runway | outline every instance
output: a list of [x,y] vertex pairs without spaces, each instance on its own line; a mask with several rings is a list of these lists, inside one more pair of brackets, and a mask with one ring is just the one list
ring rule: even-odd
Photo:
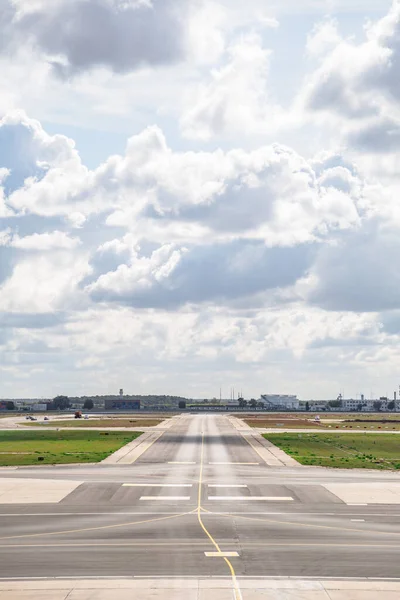
[[[383,500],[390,491],[395,499],[400,478],[396,473],[333,470],[301,467],[271,467],[225,415],[201,415],[185,415],[153,442],[132,464],[0,469],[0,579],[27,578],[188,578],[220,578],[230,580],[237,598],[246,597],[240,590],[242,580],[268,578],[322,579],[327,578],[390,579],[399,577],[400,541],[400,504]],[[61,500],[53,502],[42,496],[40,502],[8,500],[14,492],[9,490],[2,501],[1,490],[17,479],[35,481],[35,489],[62,481],[71,483],[72,491],[67,490]]]

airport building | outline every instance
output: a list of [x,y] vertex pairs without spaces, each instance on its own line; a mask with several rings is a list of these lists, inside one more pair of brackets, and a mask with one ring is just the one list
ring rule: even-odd
[[261,395],[261,400],[264,404],[265,408],[272,410],[299,410],[299,401],[296,395],[265,394],[267,395]]
[[388,406],[389,404],[394,403],[394,408],[397,409],[397,404],[396,400],[391,400],[386,397],[382,397],[376,400],[360,398],[362,399],[343,399],[341,409],[349,411],[372,411],[376,410],[379,405],[379,410],[384,411],[390,410]]
[[108,397],[105,401],[105,410],[140,410],[141,402],[140,404],[140,399],[135,398],[130,396],[116,396],[112,397]]

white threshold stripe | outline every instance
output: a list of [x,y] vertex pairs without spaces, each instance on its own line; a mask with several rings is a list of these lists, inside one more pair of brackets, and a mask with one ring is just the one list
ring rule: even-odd
[[366,503],[347,503],[347,506],[368,506],[368,504]]
[[351,519],[351,522],[365,522],[365,519]]
[[208,500],[229,501],[293,501],[293,497],[278,497],[262,496],[258,497],[252,496],[208,496]]
[[173,465],[194,465],[197,463],[194,461],[171,461],[167,463]]
[[215,488],[247,488],[248,486],[244,484],[208,484],[208,487]]
[[209,462],[209,465],[259,465],[259,462]]
[[156,500],[157,501],[186,501],[190,500],[190,496],[143,496],[139,498],[142,501]]
[[234,552],[206,552],[204,553],[206,557],[218,557],[222,558],[239,557],[239,555],[238,553],[233,551]]
[[164,487],[177,488],[184,487],[189,488],[187,487],[192,487],[192,484],[166,484],[144,483],[125,483],[121,485],[124,487]]

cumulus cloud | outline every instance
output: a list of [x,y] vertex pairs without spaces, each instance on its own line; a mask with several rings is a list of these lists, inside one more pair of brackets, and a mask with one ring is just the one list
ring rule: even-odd
[[52,231],[54,232],[40,234],[36,233],[30,236],[20,237],[17,235],[11,240],[10,245],[15,248],[27,251],[45,251],[61,249],[62,250],[72,250],[81,244],[80,240],[76,238],[72,238],[64,232],[58,231]]
[[60,252],[35,255],[30,255],[21,260],[17,261],[12,271],[0,286],[0,311],[5,312],[30,313],[48,313],[72,307],[80,303],[78,284],[90,270],[85,255],[78,255],[72,252]]
[[93,299],[103,301],[112,300],[139,307],[164,307],[173,308],[187,303],[214,302],[229,303],[237,298],[249,296],[271,289],[293,285],[306,271],[311,262],[313,254],[312,248],[298,246],[294,248],[267,248],[263,243],[244,241],[221,245],[207,245],[191,248],[178,248],[171,245],[161,247],[153,252],[150,257],[140,256],[139,251],[133,251],[129,264],[122,264],[114,271],[101,275],[99,279],[88,287]]
[[[263,304],[262,294],[274,289],[289,288],[307,274],[319,246],[328,242],[334,233],[361,227],[365,211],[362,179],[354,166],[340,155],[321,155],[310,162],[290,148],[276,144],[251,151],[238,150],[207,152],[173,152],[159,127],[151,127],[130,139],[124,156],[114,155],[92,172],[83,166],[72,142],[66,138],[46,134],[38,123],[20,114],[3,119],[13,136],[13,127],[24,135],[17,136],[18,144],[7,156],[7,177],[11,176],[17,156],[29,155],[30,169],[42,166],[45,173],[20,177],[20,187],[9,191],[6,199],[17,220],[2,234],[7,252],[30,252],[30,258],[18,262],[11,274],[9,269],[4,271],[2,293],[5,310],[27,311],[26,297],[21,297],[23,279],[30,280],[35,272],[35,288],[41,280],[37,306],[43,305],[42,310],[60,309],[59,291],[52,298],[51,289],[60,276],[59,288],[67,287],[66,299],[71,300],[73,288],[92,301],[110,301],[142,307],[174,307],[208,301],[228,303],[241,298],[261,295],[254,304]],[[19,233],[14,229],[19,221],[23,225],[30,216],[43,219],[41,231]],[[55,219],[52,230],[46,227],[46,221],[64,216],[64,232]],[[55,255],[35,259],[33,253],[44,254],[51,250]],[[56,268],[56,255],[64,266],[60,274]],[[114,230],[121,232],[121,238],[111,237]]]
[[399,229],[389,228],[379,220],[372,220],[361,230],[339,239],[337,243],[324,247],[321,251],[312,270],[310,288],[306,296],[308,301],[328,310],[362,312],[378,312],[396,309],[400,304],[400,274],[396,258],[400,252]]
[[21,111],[10,111],[0,121],[0,163],[2,170],[0,182],[2,195],[7,212],[4,217],[29,212],[40,215],[53,216],[73,212],[74,202],[85,201],[79,197],[80,185],[87,176],[87,170],[82,164],[73,141],[62,135],[51,136],[46,133],[39,122],[29,118]]
[[[357,178],[348,179],[341,190],[338,181],[346,178],[347,170],[336,174],[336,182],[328,180],[328,169],[324,167],[324,173],[317,173],[312,164],[290,148],[277,144],[250,151],[238,150],[207,152],[175,152],[170,149],[162,132],[158,127],[151,127],[129,140],[124,156],[113,156],[92,172],[83,166],[72,142],[62,136],[48,136],[37,123],[19,116],[11,126],[24,133],[15,148],[9,146],[4,163],[9,165],[4,183],[15,173],[20,186],[3,192],[6,206],[18,216],[30,214],[48,218],[65,217],[67,224],[77,230],[84,229],[85,221],[93,215],[103,215],[107,225],[127,229],[139,238],[157,239],[163,243],[175,239],[183,242],[204,241],[212,233],[218,242],[230,240],[235,236],[264,240],[267,245],[288,245],[317,239],[325,231],[352,226],[357,222]],[[11,163],[26,155],[29,169],[21,173]],[[352,188],[352,194],[346,192],[346,185]]]
[[3,51],[30,44],[41,52],[53,65],[56,71],[62,76],[79,73],[93,67],[104,66],[116,72],[126,72],[148,65],[163,65],[173,63],[182,59],[185,53],[185,16],[189,3],[178,0],[109,0],[60,0],[50,2],[19,0],[17,4],[10,0],[5,0],[0,11],[0,22],[6,35],[3,39]]
[[187,107],[181,119],[181,130],[186,137],[207,140],[220,135],[230,136],[239,132],[243,135],[252,135],[273,130],[277,125],[277,120],[283,117],[282,109],[274,102],[268,82],[269,67],[271,51],[263,47],[261,35],[250,34],[231,45],[228,50],[226,63],[220,68],[211,70],[209,84],[202,84],[187,94]]
[[374,154],[390,154],[398,151],[400,147],[400,120],[391,117],[383,115],[357,127],[350,127],[346,137],[348,144],[359,152],[364,152]]
[[39,122],[28,118],[23,111],[11,111],[0,119],[0,182],[4,187],[5,194],[9,194],[22,186],[26,180],[37,181],[44,177],[49,168],[60,166],[71,160],[76,159],[77,155],[72,141],[61,135],[50,136],[45,133]]
[[166,240],[170,231],[184,239],[186,231],[187,241],[206,239],[210,232],[222,242],[234,235],[262,239],[269,245],[287,245],[314,240],[318,230],[351,226],[358,218],[354,198],[343,194],[340,203],[332,200],[333,191],[320,185],[317,176],[309,162],[289,148],[278,145],[263,147],[251,152],[240,150],[192,153],[173,153],[167,146],[164,136],[157,128],[152,128],[130,140],[125,158],[119,159],[115,157],[99,169],[97,178],[103,182],[118,181],[131,189],[129,204],[123,201],[121,194],[118,209],[108,217],[107,223],[122,226],[128,223],[139,233],[138,222],[144,224],[153,237],[161,236]]
[[336,20],[329,19],[317,24],[307,39],[307,43],[306,48],[308,53],[312,56],[321,57],[336,46],[342,41],[338,31],[338,25]]
[[300,94],[306,107],[315,114],[323,115],[334,127],[339,128],[344,143],[360,153],[385,154],[396,152],[399,148],[400,132],[400,114],[399,110],[400,90],[399,82],[400,66],[400,1],[394,0],[386,16],[374,22],[370,21],[365,27],[364,41],[358,42],[353,38],[344,38],[340,36],[336,23],[332,21],[324,22],[317,26],[308,41],[308,51],[320,60],[320,65],[308,79],[304,88]]
[[[6,330],[1,343],[16,362],[27,360],[29,373],[41,365],[39,342],[43,342],[72,373],[82,370],[97,374],[115,367],[112,381],[103,381],[106,387],[129,375],[123,365],[135,361],[148,373],[152,365],[184,359],[188,364],[211,365],[217,356],[234,371],[239,363],[255,369],[263,363],[301,360],[306,356],[331,360],[339,342],[346,336],[346,361],[354,348],[364,345],[374,357],[374,345],[397,333],[381,332],[376,311],[394,311],[400,306],[394,262],[386,259],[398,251],[396,239],[400,225],[400,213],[393,190],[369,180],[344,152],[324,152],[310,159],[281,143],[249,149],[178,151],[170,147],[160,127],[150,127],[129,139],[124,155],[113,155],[93,171],[84,167],[71,139],[48,135],[40,124],[17,112],[3,118],[7,132],[0,150],[4,202],[12,216],[2,216],[0,228],[0,330]],[[6,181],[16,173],[13,185],[6,189]]]

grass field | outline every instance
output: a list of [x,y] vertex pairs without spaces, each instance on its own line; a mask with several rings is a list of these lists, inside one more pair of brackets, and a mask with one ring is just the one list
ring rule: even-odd
[[276,434],[264,434],[265,438],[283,450],[302,464],[341,468],[396,469],[400,469],[400,439],[398,435],[384,434],[367,434],[363,435],[357,434],[343,434],[337,433],[330,435],[326,433],[321,434],[315,433],[300,434],[294,433],[288,433]]
[[315,415],[302,415],[294,414],[270,415],[266,414],[247,416],[243,419],[249,426],[257,428],[296,429],[322,429],[327,430],[332,429],[357,430],[400,430],[400,414],[354,414],[340,414],[330,413],[320,415],[320,424],[314,421]]
[[[141,432],[130,432],[58,431],[27,431],[0,431],[0,466],[28,465],[41,464],[57,464],[99,462],[126,444],[140,436]],[[43,456],[43,460],[38,459]]]
[[32,423],[27,421],[24,425],[36,427],[39,426],[43,426],[46,422],[50,426],[64,428],[72,428],[76,427],[89,428],[114,428],[153,427],[161,423],[165,419],[150,418],[128,419],[117,418],[103,419],[94,419],[70,419],[61,420],[53,419],[45,422],[42,420]]

